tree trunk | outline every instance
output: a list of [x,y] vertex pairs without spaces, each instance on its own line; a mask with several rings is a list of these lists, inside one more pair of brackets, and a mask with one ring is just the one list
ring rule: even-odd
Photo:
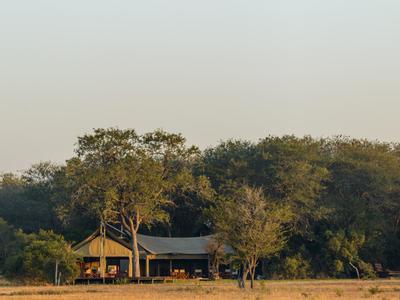
[[358,279],[360,279],[360,276],[358,268],[353,264],[350,262],[349,261],[350,266],[354,268],[356,272]]
[[55,265],[55,279],[54,284],[57,285],[58,281],[58,268],[59,262],[60,261],[56,260]]
[[251,289],[255,288],[254,287],[254,283],[255,269],[251,268],[250,274],[251,280]]
[[133,265],[133,277],[138,278],[136,277],[140,277],[140,261],[138,245],[137,240],[137,232],[133,229],[133,225],[131,229],[132,243],[132,247]]
[[243,271],[240,283],[240,286],[238,287],[245,289],[246,287],[246,281],[249,271],[247,268],[244,268]]
[[137,239],[137,234],[139,227],[140,224],[138,214],[139,214],[137,211],[137,215],[135,218],[136,221],[135,224],[133,219],[125,214],[124,210],[122,210],[121,213],[121,220],[124,227],[129,231],[131,235],[132,257],[133,264],[132,269],[132,275],[135,279],[136,278],[140,277],[140,260],[138,244]]

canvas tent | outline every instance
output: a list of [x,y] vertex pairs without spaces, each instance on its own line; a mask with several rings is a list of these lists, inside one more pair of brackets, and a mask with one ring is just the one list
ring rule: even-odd
[[[141,276],[169,276],[173,275],[180,276],[208,276],[209,270],[209,255],[207,248],[213,236],[206,236],[183,238],[158,237],[138,234],[138,239],[141,269]],[[81,277],[132,277],[132,249],[129,236],[126,232],[111,225],[107,225],[96,231],[84,240],[73,247],[74,251],[83,258],[83,262],[81,266]]]

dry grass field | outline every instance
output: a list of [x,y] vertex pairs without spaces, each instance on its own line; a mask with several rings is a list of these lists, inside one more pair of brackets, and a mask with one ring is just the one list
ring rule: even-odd
[[367,281],[345,280],[308,280],[306,281],[258,281],[256,287],[253,291],[249,289],[244,291],[237,289],[235,281],[202,282],[194,281],[183,281],[172,284],[112,285],[82,285],[58,287],[44,286],[8,286],[0,287],[0,299],[11,299],[15,300],[22,299],[94,299],[98,300],[113,299],[155,299],[159,300],[164,299],[170,300],[185,299],[283,299],[389,299],[400,299],[400,280],[381,280]]

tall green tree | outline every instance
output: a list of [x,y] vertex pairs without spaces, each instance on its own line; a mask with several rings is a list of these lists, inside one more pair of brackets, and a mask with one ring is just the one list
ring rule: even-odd
[[90,214],[96,215],[101,222],[121,222],[131,235],[134,263],[134,276],[140,276],[139,252],[137,241],[137,234],[142,224],[148,227],[158,223],[168,224],[169,215],[165,208],[174,204],[173,197],[183,191],[192,191],[196,189],[192,186],[188,186],[187,182],[197,182],[192,177],[189,166],[192,156],[199,152],[194,148],[186,148],[184,139],[181,135],[169,134],[160,130],[140,136],[133,130],[122,130],[111,128],[109,129],[96,129],[93,134],[89,134],[79,138],[76,151],[77,156],[68,162],[67,168],[69,175],[76,178],[77,188],[73,196],[73,206],[85,207]]
[[166,229],[168,236],[192,236],[203,232],[203,210],[212,203],[213,191],[207,178],[201,173],[195,173],[195,167],[199,162],[201,151],[195,146],[187,146],[185,138],[180,134],[169,133],[162,130],[156,130],[152,132],[143,135],[143,146],[152,158],[154,160],[160,163],[162,170],[162,179],[166,185],[164,189],[166,196],[171,202],[166,208],[171,222],[162,224]]
[[400,259],[394,255],[388,260],[388,250],[394,254],[390,249],[398,243],[398,224],[399,216],[398,212],[399,204],[398,196],[400,185],[400,160],[392,144],[342,138],[333,138],[327,144],[329,151],[328,169],[331,175],[331,180],[327,182],[324,200],[324,205],[333,212],[329,219],[329,226],[332,231],[346,230],[347,232],[356,231],[365,236],[365,241],[359,251],[364,258],[372,262],[378,261],[387,264]]
[[266,197],[273,199],[278,203],[287,204],[294,211],[292,223],[295,232],[301,234],[309,234],[311,230],[311,224],[314,220],[319,219],[327,213],[320,204],[319,199],[325,188],[324,184],[329,178],[329,172],[324,164],[323,153],[323,140],[315,140],[310,137],[298,138],[291,136],[275,137],[269,136],[256,143],[230,140],[222,143],[216,147],[208,149],[204,152],[202,168],[205,174],[209,177],[214,189],[219,192],[232,191],[244,184],[263,188]]
[[261,140],[257,145],[257,172],[256,185],[264,187],[267,196],[282,204],[288,205],[293,212],[293,218],[292,222],[294,234],[300,235],[304,238],[313,238],[309,236],[312,231],[312,223],[326,216],[327,212],[320,200],[325,188],[325,182],[329,180],[329,172],[325,165],[323,157],[323,149],[324,141],[312,139],[311,137],[298,138],[293,136],[273,137],[270,136]]
[[37,232],[41,229],[52,229],[57,231],[61,231],[61,224],[57,216],[57,205],[53,197],[53,181],[55,174],[59,171],[60,166],[47,162],[34,164],[31,168],[19,175],[8,173],[0,177],[0,216],[4,218],[8,223],[27,232]]

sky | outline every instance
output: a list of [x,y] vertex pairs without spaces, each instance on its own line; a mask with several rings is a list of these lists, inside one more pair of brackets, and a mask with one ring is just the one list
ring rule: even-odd
[[264,136],[289,134],[323,137],[341,134],[353,137],[394,142],[400,142],[400,0],[380,0],[253,0],[249,1],[223,0],[114,0],[0,0],[0,172],[21,171],[42,160],[62,163],[72,156],[77,137],[99,127],[135,128],[140,134],[159,128],[184,134],[189,143],[204,148],[217,145],[219,141],[232,138],[256,141]]

